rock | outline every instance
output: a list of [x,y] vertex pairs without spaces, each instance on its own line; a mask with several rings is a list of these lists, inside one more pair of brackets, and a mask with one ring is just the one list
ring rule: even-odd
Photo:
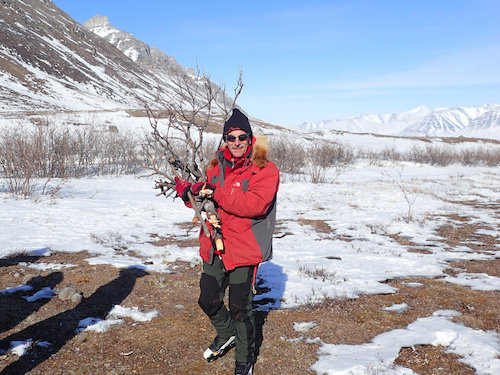
[[58,294],[59,299],[63,301],[70,301],[74,303],[79,303],[82,301],[83,295],[77,288],[72,285],[67,285],[60,290]]
[[201,264],[201,259],[198,257],[194,257],[190,260],[190,264],[191,268],[193,268],[200,264]]
[[81,302],[83,298],[82,294],[78,293],[74,293],[71,297],[71,302],[76,303],[77,303],[77,304]]

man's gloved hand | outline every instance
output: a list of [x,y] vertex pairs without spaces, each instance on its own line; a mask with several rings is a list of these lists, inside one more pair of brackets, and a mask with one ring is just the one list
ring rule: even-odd
[[177,193],[177,194],[183,201],[188,202],[189,198],[187,194],[190,190],[192,185],[189,181],[177,178],[176,176],[174,180],[176,184],[175,189]]
[[216,186],[207,182],[198,182],[191,185],[191,191],[193,195],[198,195],[198,194],[203,197],[212,195],[216,188]]

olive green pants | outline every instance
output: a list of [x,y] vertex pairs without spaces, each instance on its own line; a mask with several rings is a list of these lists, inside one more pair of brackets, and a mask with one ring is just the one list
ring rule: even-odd
[[[225,271],[222,261],[217,256],[212,264],[203,261],[203,272],[200,281],[200,297],[198,302],[203,311],[207,314],[218,335],[223,338],[228,338],[232,335],[236,336],[235,360],[239,362],[253,362],[255,349],[255,323],[252,309],[253,293],[253,288],[256,266],[243,266],[230,271]],[[229,287],[229,311],[224,302],[225,290]]]

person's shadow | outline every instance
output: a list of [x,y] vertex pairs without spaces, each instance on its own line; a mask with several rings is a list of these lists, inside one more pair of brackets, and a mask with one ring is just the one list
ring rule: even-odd
[[20,254],[22,255],[18,255],[0,259],[0,267],[6,267],[16,265],[20,263],[33,263],[35,262],[43,256],[39,255],[32,255]]
[[[148,273],[143,270],[134,268],[120,270],[119,277],[100,287],[89,297],[84,299],[74,308],[58,314],[7,337],[0,341],[0,350],[8,350],[12,341],[32,340],[34,344],[23,356],[3,369],[0,374],[23,374],[31,370],[57,352],[63,347],[65,343],[76,335],[79,322],[85,318],[92,317],[104,320],[114,305],[120,304],[131,292],[138,278],[144,277]],[[36,345],[36,343],[44,343],[44,345]]]
[[18,324],[33,313],[39,310],[44,305],[50,301],[50,298],[41,298],[30,302],[21,295],[28,293],[32,295],[45,288],[54,289],[63,279],[63,274],[60,272],[54,272],[46,276],[35,276],[25,284],[31,289],[12,293],[0,293],[0,333],[7,331]]
[[256,359],[260,353],[260,348],[263,341],[263,327],[270,311],[280,308],[282,303],[282,299],[284,294],[287,277],[283,272],[283,268],[271,262],[264,262],[258,269],[256,285],[255,285],[257,293],[253,301],[256,330],[255,355],[256,353]]

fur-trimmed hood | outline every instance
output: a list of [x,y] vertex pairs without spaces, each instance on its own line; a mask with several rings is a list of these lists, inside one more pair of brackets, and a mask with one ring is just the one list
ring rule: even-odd
[[[249,147],[253,148],[252,149],[251,161],[258,167],[261,168],[267,166],[269,160],[268,156],[269,152],[269,147],[268,143],[267,136],[254,136],[252,144]],[[214,167],[218,164],[218,160],[216,156],[210,162],[208,168],[210,169]],[[227,147],[225,143],[219,152],[223,152]]]

